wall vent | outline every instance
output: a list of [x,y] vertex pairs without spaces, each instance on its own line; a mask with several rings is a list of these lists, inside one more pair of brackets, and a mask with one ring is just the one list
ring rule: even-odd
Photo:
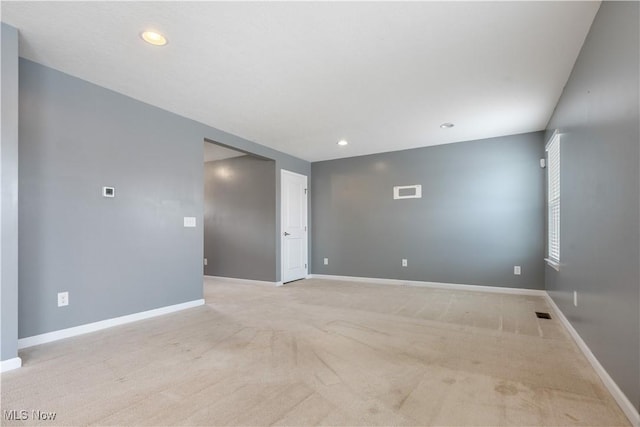
[[421,185],[408,185],[404,186],[393,186],[393,198],[398,199],[421,198],[422,196]]

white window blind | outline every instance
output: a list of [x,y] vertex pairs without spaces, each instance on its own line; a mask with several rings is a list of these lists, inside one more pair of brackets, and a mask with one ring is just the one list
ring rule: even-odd
[[547,200],[548,216],[548,249],[547,253],[549,262],[559,265],[560,255],[560,135],[556,132],[547,145],[546,149],[548,158],[547,167],[548,178],[547,182],[548,188]]

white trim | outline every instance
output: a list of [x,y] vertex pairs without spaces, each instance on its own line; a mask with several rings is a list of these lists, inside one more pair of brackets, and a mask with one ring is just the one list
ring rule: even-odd
[[547,211],[546,216],[547,236],[546,253],[550,262],[556,264],[551,266],[558,270],[561,254],[560,220],[561,212],[561,151],[560,140],[561,134],[556,130],[545,146],[546,157],[548,158],[548,165],[546,177],[546,207]]
[[223,281],[236,283],[243,284],[255,285],[276,286],[281,286],[283,282],[276,282],[264,281],[248,279],[232,278],[220,276],[216,276],[204,275],[205,278],[214,280],[219,281]]
[[548,293],[546,293],[546,299],[560,321],[567,330],[591,365],[633,426],[640,427],[640,414],[635,407],[610,376],[591,351],[588,346],[562,312]]
[[330,275],[312,274],[308,278],[331,280],[337,280],[359,282],[375,284],[402,286],[409,286],[424,287],[442,289],[472,291],[509,294],[540,296],[547,296],[546,292],[543,290],[516,288],[510,288],[504,287],[446,283],[390,279],[357,277],[351,276],[338,276]]
[[556,129],[549,138],[545,144],[545,152],[548,151],[549,147],[554,139],[557,137],[561,136],[561,133],[559,129]]
[[20,357],[14,357],[16,358],[9,359],[2,361],[0,361],[0,372],[5,372],[16,369],[20,368],[22,365],[22,361]]
[[22,349],[33,346],[51,342],[113,327],[174,312],[202,305],[205,303],[204,299],[200,299],[178,304],[159,308],[91,323],[47,333],[19,339],[18,342],[18,349]]
[[557,271],[560,271],[560,264],[556,261],[549,258],[544,258],[544,260],[547,264],[548,265]]

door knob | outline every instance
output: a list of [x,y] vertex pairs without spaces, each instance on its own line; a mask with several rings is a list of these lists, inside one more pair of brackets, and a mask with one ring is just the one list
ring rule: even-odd
[[289,236],[290,234],[291,233],[285,232],[284,231],[284,236]]

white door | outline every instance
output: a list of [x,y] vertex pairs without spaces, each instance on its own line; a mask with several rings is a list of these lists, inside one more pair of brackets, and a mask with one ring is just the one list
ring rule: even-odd
[[302,175],[284,170],[281,170],[281,237],[282,277],[283,283],[304,278],[308,275],[307,257],[307,176]]

